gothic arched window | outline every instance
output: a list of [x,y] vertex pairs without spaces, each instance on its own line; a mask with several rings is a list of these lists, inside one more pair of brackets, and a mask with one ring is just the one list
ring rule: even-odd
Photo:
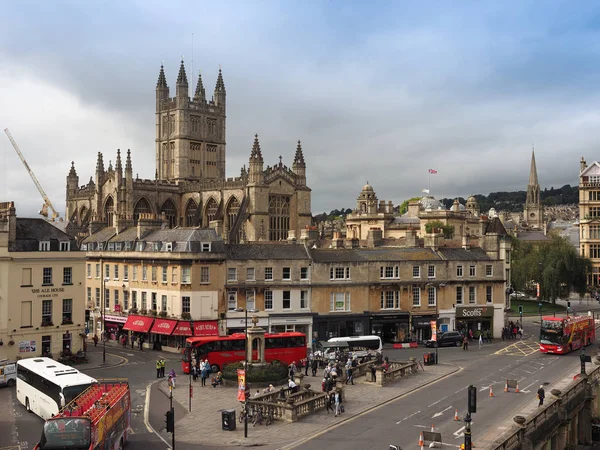
[[86,219],[86,216],[88,212],[88,209],[84,206],[82,206],[79,215],[79,224],[83,224]]
[[290,198],[287,196],[271,196],[269,200],[269,218],[270,224],[269,235],[269,239],[273,241],[278,241],[283,239],[287,239],[290,225]]
[[185,219],[185,226],[188,227],[198,226],[197,221],[197,214],[198,206],[193,199],[189,199],[186,206],[184,215]]
[[227,208],[227,212],[228,224],[230,228],[234,225],[235,222],[240,209],[240,204],[237,199],[238,198],[232,197],[230,200]]
[[113,226],[114,201],[111,195],[106,199],[104,207],[104,219],[106,222],[108,226]]
[[206,211],[205,215],[207,219],[206,223],[209,224],[209,222],[215,219],[217,212],[218,208],[218,204],[214,198],[210,198],[208,202],[206,207]]
[[166,200],[161,208],[161,215],[164,213],[169,225],[169,228],[174,228],[177,224],[177,219],[178,219],[176,206],[171,199]]
[[134,223],[136,226],[139,220],[140,214],[151,214],[152,210],[149,203],[146,198],[141,197],[143,198],[139,199],[134,208]]

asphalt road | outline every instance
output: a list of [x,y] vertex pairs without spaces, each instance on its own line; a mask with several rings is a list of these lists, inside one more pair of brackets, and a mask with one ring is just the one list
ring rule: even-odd
[[[504,431],[503,422],[511,419],[522,405],[536,401],[536,391],[543,383],[549,393],[553,383],[568,375],[578,373],[573,368],[579,361],[579,352],[558,356],[541,354],[535,338],[537,332],[533,324],[527,324],[532,334],[522,341],[501,341],[486,345],[481,349],[475,344],[467,351],[457,348],[443,348],[438,351],[441,360],[462,367],[461,371],[436,383],[415,391],[399,399],[356,417],[306,441],[298,442],[295,448],[304,449],[326,448],[331,450],[348,448],[348,441],[352,441],[352,448],[371,449],[389,448],[390,443],[406,449],[418,447],[420,431],[430,431],[432,427],[441,434],[444,447],[457,448],[464,440],[464,419],[467,403],[467,387],[472,384],[478,388],[477,411],[472,418],[473,443],[490,433],[496,437]],[[517,379],[521,393],[504,393],[505,379]],[[406,356],[422,357],[423,348],[408,350],[396,350]],[[455,421],[454,416],[457,409],[461,420]],[[395,355],[389,350],[390,359],[395,359]],[[490,397],[490,385],[494,396]]]

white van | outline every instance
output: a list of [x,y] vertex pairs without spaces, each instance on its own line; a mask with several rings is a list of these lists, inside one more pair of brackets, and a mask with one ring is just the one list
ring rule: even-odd
[[[333,345],[338,344],[345,347],[347,344],[348,351],[359,358],[366,356],[370,353],[374,356],[382,353],[383,349],[382,341],[380,337],[375,335],[368,336],[338,337],[329,339],[328,343]],[[335,347],[331,346],[325,350],[325,357],[334,358],[335,356]]]
[[17,371],[16,362],[5,359],[0,360],[0,386],[5,386],[12,387],[16,385]]

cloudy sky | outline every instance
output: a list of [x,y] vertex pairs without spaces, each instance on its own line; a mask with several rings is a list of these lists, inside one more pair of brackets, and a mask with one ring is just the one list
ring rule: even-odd
[[[207,94],[212,91],[221,64],[228,96],[227,176],[238,176],[242,164],[247,164],[254,133],[258,133],[266,164],[273,165],[281,154],[285,164],[291,165],[297,140],[302,140],[314,213],[352,206],[364,183],[371,182],[379,198],[399,203],[429,187],[437,198],[526,189],[533,143],[541,189],[577,183],[581,155],[590,162],[597,159],[600,128],[600,5],[595,2],[514,1],[442,2],[309,0],[245,1],[23,1],[3,3],[0,41],[0,129],[9,128],[53,203],[64,214],[65,205],[65,178],[73,160],[83,185],[93,175],[98,150],[114,162],[117,148],[132,150],[134,171],[142,178],[154,177],[155,85],[162,60],[172,94],[182,54],[191,81],[201,69]],[[0,136],[0,200],[15,200],[19,216],[34,216],[43,202],[5,135]],[[427,169],[439,171],[430,177]]]

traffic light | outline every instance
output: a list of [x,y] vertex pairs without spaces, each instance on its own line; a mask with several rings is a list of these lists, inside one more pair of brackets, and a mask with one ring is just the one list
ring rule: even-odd
[[519,305],[518,308],[519,314],[522,315],[523,313],[523,309],[522,305]]
[[171,409],[165,413],[165,417],[166,417],[165,421],[166,425],[166,431],[170,433],[174,432],[174,411],[175,410]]
[[477,394],[477,388],[471,385],[468,388],[468,413],[476,413],[477,402],[476,398]]
[[567,304],[567,308],[570,309],[570,301],[568,301]]

